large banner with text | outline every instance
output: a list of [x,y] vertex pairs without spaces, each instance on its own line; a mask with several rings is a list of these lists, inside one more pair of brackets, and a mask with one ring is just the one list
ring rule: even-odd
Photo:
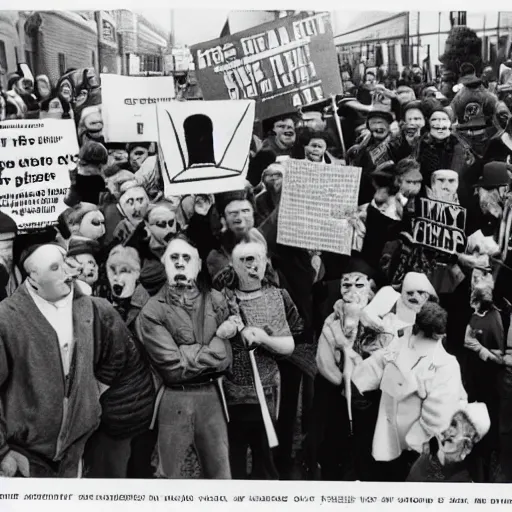
[[74,121],[48,119],[47,120],[22,120],[5,122],[0,125],[0,146],[2,150],[0,161],[0,208],[2,212],[12,217],[21,232],[56,224],[59,216],[67,207],[64,201],[70,185],[70,176],[69,171],[77,166],[79,149]]
[[199,81],[205,100],[236,99],[253,99],[257,100],[256,117],[261,120],[283,113],[342,92],[342,87],[329,13],[319,13],[312,16],[305,13],[295,16],[289,16],[219,39],[195,45],[191,49]]

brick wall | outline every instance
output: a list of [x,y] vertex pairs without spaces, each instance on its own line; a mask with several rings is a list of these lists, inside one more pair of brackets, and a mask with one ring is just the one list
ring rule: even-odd
[[93,31],[61,17],[57,13],[41,12],[43,21],[38,38],[39,45],[36,60],[38,64],[37,74],[46,73],[54,84],[60,78],[59,63],[59,54],[65,54],[65,68],[83,68],[92,66],[92,52],[95,52],[96,68],[98,64],[98,47],[97,34]]

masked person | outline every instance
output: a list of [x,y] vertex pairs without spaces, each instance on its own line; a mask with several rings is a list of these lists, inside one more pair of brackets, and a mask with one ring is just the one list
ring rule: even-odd
[[232,249],[239,241],[248,237],[252,240],[258,240],[265,243],[263,235],[255,229],[254,208],[254,198],[251,188],[247,187],[242,190],[222,193],[216,195],[215,199],[223,230],[220,236],[220,247],[212,249],[208,255],[206,262],[207,268],[215,288],[220,289],[224,288],[234,277],[230,261]]
[[233,360],[232,368],[225,383],[226,395],[230,420],[228,428],[231,468],[234,479],[247,479],[247,448],[250,447],[252,455],[252,470],[251,477],[255,479],[278,479],[278,473],[275,466],[273,454],[269,444],[254,382],[248,350],[253,350],[267,405],[272,421],[276,422],[279,408],[280,386],[279,369],[275,358],[292,354],[294,347],[294,341],[302,336],[302,323],[297,311],[287,292],[264,282],[265,270],[268,263],[266,245],[256,242],[240,242],[233,250],[232,259],[236,277],[236,287],[234,291],[225,290],[231,314],[237,316],[244,327],[237,337],[232,338]]
[[159,382],[157,405],[154,418],[158,425],[157,449],[159,462],[156,476],[167,478],[181,478],[182,463],[191,444],[195,446],[205,478],[230,479],[227,424],[223,404],[220,379],[232,363],[231,345],[225,337],[218,337],[231,328],[230,324],[222,326],[229,316],[226,301],[220,293],[202,286],[198,279],[201,263],[197,250],[183,236],[179,235],[169,243],[162,259],[166,269],[168,282],[157,295],[149,300],[136,321],[136,328],[140,339],[144,345],[153,369]]
[[144,220],[125,243],[126,247],[134,247],[140,256],[142,267],[140,271],[140,283],[152,297],[167,283],[167,277],[165,272],[165,268],[161,260],[169,241],[180,231],[180,227],[177,222],[175,212],[170,204],[165,202],[155,205],[151,205],[146,214]]
[[467,405],[454,413],[448,427],[430,440],[429,445],[413,465],[407,478],[406,482],[473,482],[467,462],[470,454],[478,444],[488,433],[491,423],[485,404],[475,402]]
[[421,137],[423,129],[426,123],[425,118],[420,101],[411,101],[403,106],[402,111],[403,127],[402,131],[404,139],[411,148],[411,152],[415,151]]
[[105,147],[107,148],[108,154],[108,159],[107,166],[109,167],[115,165],[120,169],[129,169],[129,164],[127,146],[125,143],[107,143]]
[[130,235],[134,232],[138,225],[142,222],[148,210],[150,202],[147,194],[144,188],[135,180],[123,183],[120,187],[120,195],[118,203],[118,208],[124,217],[119,223],[114,230],[113,237],[118,243],[122,243],[127,240]]
[[94,286],[97,281],[99,276],[99,267],[96,258],[100,250],[99,244],[94,240],[87,238],[78,236],[74,236],[69,239],[67,256],[68,260],[68,264],[70,264],[70,260],[74,260],[74,264],[81,270],[77,278],[77,284],[85,295],[93,295]]
[[52,94],[52,87],[48,76],[44,75],[37,75],[35,82],[34,93],[37,99],[40,103],[45,100],[50,98]]
[[262,182],[266,188],[261,193],[256,196],[255,201],[255,208],[262,223],[266,219],[267,219],[279,204],[281,194],[284,168],[283,168],[282,164],[274,163],[269,166],[262,174]]
[[296,127],[295,129],[296,120],[294,115],[284,114],[264,121],[263,126],[268,135],[262,142],[261,152],[271,151],[275,156],[291,156],[291,153],[296,141]]
[[367,120],[367,127],[370,133],[369,138],[365,139],[361,144],[354,146],[347,151],[347,161],[351,165],[362,167],[361,180],[358,200],[358,204],[365,204],[371,201],[374,194],[372,182],[371,173],[380,165],[388,161],[396,161],[408,155],[404,154],[395,155],[395,142],[392,143],[391,131],[390,127],[394,120],[392,113],[386,110],[373,109],[368,113]]
[[449,169],[455,171],[459,178],[459,198],[462,206],[466,207],[470,205],[470,199],[472,195],[472,189],[477,177],[472,175],[470,171],[475,162],[475,158],[469,146],[451,131],[452,121],[451,116],[448,110],[439,106],[433,110],[428,119],[428,132],[420,140],[415,158],[420,162],[424,184],[430,183],[433,172],[442,169]]
[[103,176],[103,171],[108,159],[107,149],[101,144],[93,141],[89,141],[80,147],[77,169],[70,172],[71,180],[71,186],[65,201],[70,207],[79,202],[84,202],[99,205],[103,194],[106,190],[106,185]]
[[317,461],[321,467],[322,479],[351,480],[371,481],[376,479],[375,464],[371,454],[372,439],[378,411],[379,391],[364,397],[355,394],[351,396],[350,375],[352,370],[351,359],[346,355],[356,353],[367,359],[373,350],[386,342],[379,340],[380,334],[366,330],[360,322],[361,311],[368,305],[374,294],[373,270],[362,260],[352,257],[338,284],[342,296],[335,303],[324,323],[318,342],[316,358],[318,373],[315,382],[314,404],[312,417],[314,421],[313,429],[314,435],[312,459]]
[[75,120],[78,124],[77,131],[79,144],[82,145],[91,140],[97,142],[104,143],[103,129],[104,125],[102,115],[101,106],[90,106],[83,109],[80,114],[80,116],[77,120],[77,115],[75,112]]
[[72,235],[78,235],[89,239],[101,241],[105,233],[105,220],[103,215],[99,208],[96,205],[88,203],[80,203],[65,212],[64,217],[67,224]]
[[410,272],[404,277],[400,293],[390,286],[386,286],[380,289],[368,306],[364,308],[361,317],[361,321],[365,326],[373,328],[377,331],[390,333],[399,338],[406,339],[410,334],[411,329],[415,322],[416,316],[427,301],[438,301],[437,295],[431,283],[424,274]]
[[[120,389],[129,351],[133,348],[133,340],[116,311],[105,301],[83,295],[74,285],[73,281],[77,274],[66,262],[66,251],[58,234],[53,228],[40,232],[18,236],[15,251],[15,259],[28,277],[14,294],[0,304],[3,309],[0,322],[0,349],[2,353],[0,371],[2,413],[0,443],[0,470],[4,476],[57,477],[77,478],[82,474],[82,458],[85,444],[100,424],[100,414],[103,422],[115,422],[114,410],[99,389],[113,393]],[[135,395],[143,395],[143,388],[132,382],[130,388]],[[33,403],[31,408],[19,407],[20,403]],[[22,424],[26,435],[21,437],[18,430]],[[146,381],[151,384],[150,373]],[[15,318],[24,320],[14,322]]]
[[434,435],[439,434],[448,423],[453,414],[467,397],[462,384],[460,368],[456,358],[445,351],[442,341],[446,331],[447,314],[437,303],[427,302],[417,314],[412,336],[405,343],[396,338],[385,348],[377,351],[363,362],[358,354],[354,356],[355,369],[352,375],[352,380],[360,393],[380,389],[382,393],[373,442],[372,454],[376,461],[392,463],[381,467],[385,472],[381,475],[385,480],[404,481],[410,469],[410,462],[423,452],[425,446]]
[[134,173],[138,171],[149,156],[149,151],[151,144],[150,142],[138,142],[136,143],[131,143],[126,146],[127,151],[128,155],[128,161],[129,169]]

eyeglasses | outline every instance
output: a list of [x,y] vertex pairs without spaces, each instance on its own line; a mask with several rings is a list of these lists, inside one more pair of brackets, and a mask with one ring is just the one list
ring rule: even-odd
[[162,229],[164,229],[168,226],[170,228],[174,227],[175,221],[173,218],[172,220],[166,221],[157,221],[149,225],[154,225]]

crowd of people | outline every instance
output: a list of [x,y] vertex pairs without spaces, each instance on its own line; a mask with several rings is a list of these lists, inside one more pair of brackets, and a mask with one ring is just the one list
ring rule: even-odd
[[[164,193],[157,142],[107,143],[102,136],[101,85],[93,70],[69,70],[53,85],[47,77],[12,76],[0,97],[0,119],[74,119],[80,148],[76,169],[70,171],[71,186],[58,225],[22,234],[6,211],[0,214],[0,471],[4,476],[112,478],[183,478],[187,451],[194,448],[203,478],[512,482],[512,341],[509,330],[512,311],[512,257],[509,252],[511,231],[512,63],[504,63],[498,80],[463,63],[457,84],[427,83],[412,69],[393,82],[369,69],[363,82],[337,101],[347,152],[341,150],[328,108],[284,114],[256,122],[245,188],[212,195],[170,196]],[[351,256],[278,244],[279,205],[288,158],[361,169],[358,206],[348,219],[354,231]],[[466,221],[457,225],[464,243],[448,251],[418,243],[414,232],[423,197],[449,205],[453,216],[462,211]]]

